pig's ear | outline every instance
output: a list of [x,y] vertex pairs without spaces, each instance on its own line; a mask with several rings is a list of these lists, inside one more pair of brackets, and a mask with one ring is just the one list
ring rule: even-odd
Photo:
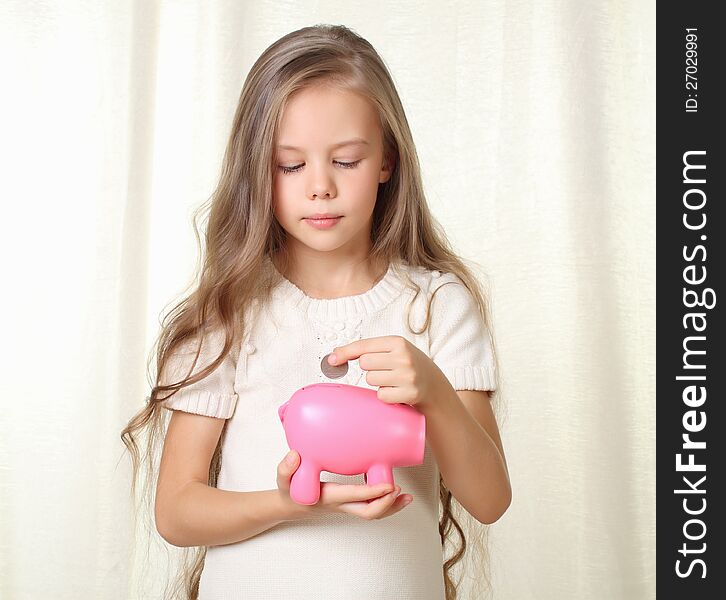
[[429,356],[445,375],[455,390],[491,390],[496,389],[497,380],[491,335],[480,314],[474,298],[457,275],[450,273],[446,273],[433,280],[436,284],[434,297],[431,306],[431,320],[429,332]]

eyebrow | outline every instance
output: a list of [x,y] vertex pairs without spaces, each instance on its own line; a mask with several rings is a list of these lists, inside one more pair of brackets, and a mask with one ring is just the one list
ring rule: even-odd
[[[355,138],[337,143],[331,146],[331,149],[335,149],[346,146],[353,145],[370,145],[367,141],[361,138]],[[299,148],[294,146],[288,145],[283,145],[281,144],[277,146],[278,149],[297,150],[302,150]]]

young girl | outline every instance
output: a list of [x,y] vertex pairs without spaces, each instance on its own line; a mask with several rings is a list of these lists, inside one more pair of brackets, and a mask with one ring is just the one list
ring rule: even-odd
[[[412,135],[389,72],[371,44],[343,26],[313,26],[287,34],[262,53],[244,83],[207,227],[204,265],[197,288],[175,308],[161,330],[157,352],[157,380],[146,405],[129,423],[121,436],[134,457],[134,485],[139,464],[135,432],[148,427],[148,458],[165,430],[154,501],[157,532],[171,545],[200,549],[193,564],[183,575],[185,599],[370,600],[451,600],[457,593],[450,571],[463,552],[463,547],[443,565],[445,539],[453,526],[464,537],[452,513],[451,495],[480,523],[493,523],[507,510],[511,496],[508,471],[489,395],[496,389],[497,366],[485,299],[474,276],[450,247],[427,208]],[[296,504],[289,496],[290,481],[301,457],[288,449],[277,409],[304,385],[332,381],[374,389],[382,402],[410,404],[426,416],[426,448],[422,465],[394,469],[395,486],[323,472],[320,501],[310,506]],[[322,362],[344,367],[340,378]]]

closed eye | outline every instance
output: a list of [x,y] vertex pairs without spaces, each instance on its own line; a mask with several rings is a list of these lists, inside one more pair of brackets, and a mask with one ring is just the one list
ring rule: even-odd
[[[282,172],[287,174],[297,172],[304,166],[304,162],[302,164],[291,167],[280,166],[278,167]],[[336,164],[343,168],[347,169],[351,169],[356,167],[362,160],[357,160],[359,161],[350,162],[332,161]]]

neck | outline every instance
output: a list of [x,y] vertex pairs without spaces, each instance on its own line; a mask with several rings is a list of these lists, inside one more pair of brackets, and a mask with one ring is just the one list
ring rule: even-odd
[[270,257],[274,266],[283,276],[311,297],[321,299],[329,299],[360,294],[365,292],[375,285],[386,273],[387,266],[372,264],[368,258],[350,257],[332,257],[327,255],[307,256],[302,261],[292,256],[286,265],[279,256]]

